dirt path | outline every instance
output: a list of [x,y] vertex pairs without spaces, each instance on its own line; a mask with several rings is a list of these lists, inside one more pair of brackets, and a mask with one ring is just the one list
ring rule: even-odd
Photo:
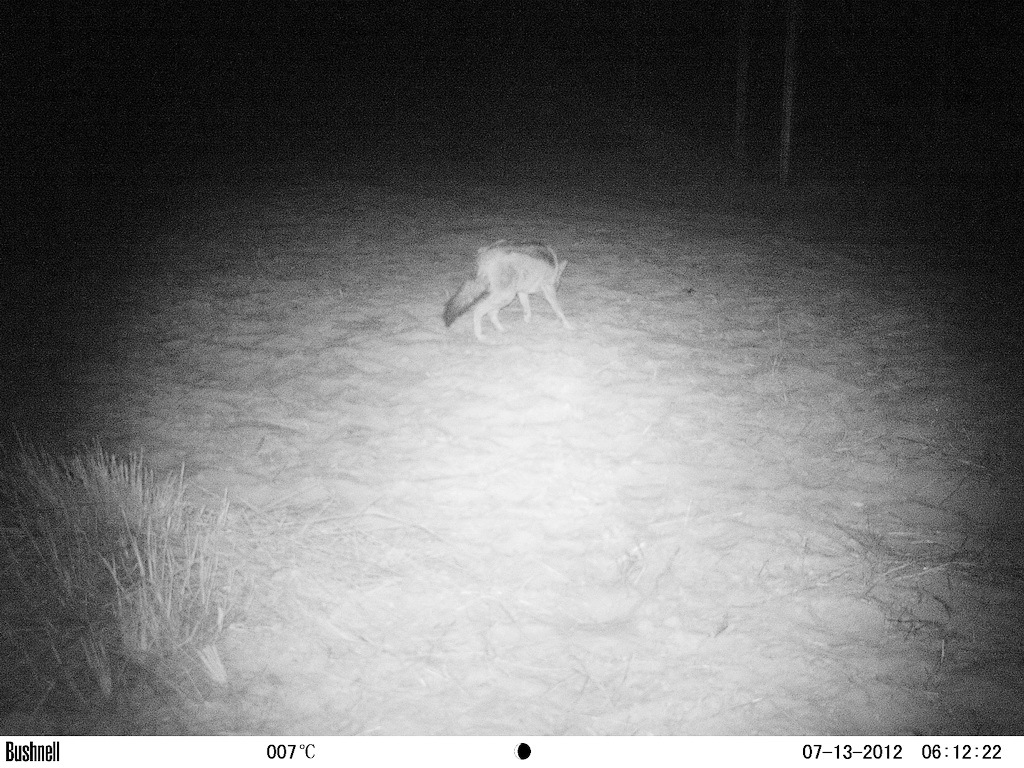
[[[183,214],[138,249],[150,259],[76,405],[81,437],[144,455],[158,470],[184,469],[197,492],[231,498],[238,551],[257,587],[251,610],[224,637],[230,688],[194,711],[149,722],[151,731],[317,734],[845,734],[1019,733],[1024,719],[1019,634],[1022,564],[1014,538],[1022,491],[1019,401],[989,378],[992,348],[1021,352],[1008,325],[1004,340],[983,334],[955,278],[923,277],[907,251],[843,243],[816,245],[778,223],[665,209],[641,202],[482,185],[423,189],[384,183],[304,181],[243,195],[207,185],[190,190],[203,214]],[[478,344],[465,319],[446,332],[439,313],[478,246],[505,235],[547,239],[569,263],[559,296],[577,332],[566,332],[541,301],[529,326],[513,306],[502,313],[509,331],[492,346]]]

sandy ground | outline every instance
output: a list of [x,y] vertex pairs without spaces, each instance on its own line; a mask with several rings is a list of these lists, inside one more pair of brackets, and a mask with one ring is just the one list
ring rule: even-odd
[[[150,218],[136,223],[120,288],[90,274],[63,288],[79,313],[75,329],[30,327],[38,336],[20,366],[34,385],[11,415],[69,446],[99,441],[115,453],[139,452],[160,472],[184,469],[195,495],[231,500],[236,561],[255,585],[252,604],[227,630],[220,648],[230,683],[202,704],[179,711],[152,705],[127,730],[155,733],[583,735],[678,734],[1024,734],[1024,682],[1020,638],[1024,568],[1017,531],[1024,488],[1020,426],[1021,325],[999,295],[961,271],[933,267],[930,246],[899,244],[883,225],[852,228],[842,210],[749,212],[691,186],[677,197],[643,193],[643,185],[580,184],[542,174],[439,181],[428,174],[329,172],[329,162],[252,180],[211,172],[151,190]],[[480,345],[466,317],[445,330],[439,312],[468,272],[474,250],[500,237],[544,238],[569,262],[559,295],[576,332],[565,330],[542,300],[527,326],[517,305],[501,313],[509,332]]]

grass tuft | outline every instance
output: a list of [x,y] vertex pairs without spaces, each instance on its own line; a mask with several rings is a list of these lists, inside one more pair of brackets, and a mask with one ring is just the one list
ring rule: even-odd
[[88,710],[138,691],[141,684],[159,694],[195,698],[227,679],[214,644],[239,595],[234,569],[222,566],[217,549],[228,509],[225,503],[216,513],[186,502],[181,474],[158,482],[137,456],[124,461],[97,448],[90,453],[59,459],[20,441],[12,450],[0,450],[0,669],[4,669],[0,713],[79,709]]

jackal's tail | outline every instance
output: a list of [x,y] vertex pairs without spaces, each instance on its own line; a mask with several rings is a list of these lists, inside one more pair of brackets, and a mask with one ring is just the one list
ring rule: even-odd
[[489,294],[488,283],[485,277],[477,276],[476,278],[466,281],[459,290],[444,306],[443,319],[446,327],[451,326],[453,322]]

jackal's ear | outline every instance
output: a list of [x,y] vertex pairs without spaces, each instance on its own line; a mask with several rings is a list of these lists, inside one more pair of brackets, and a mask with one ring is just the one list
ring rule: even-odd
[[560,261],[556,269],[556,279],[560,278],[564,270],[568,263],[564,261]]

